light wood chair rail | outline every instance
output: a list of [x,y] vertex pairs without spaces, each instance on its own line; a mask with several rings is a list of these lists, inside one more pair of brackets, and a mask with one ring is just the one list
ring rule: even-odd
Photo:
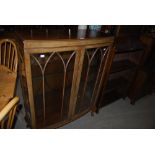
[[14,72],[17,72],[18,60],[17,49],[16,45],[12,40],[8,39],[4,39],[0,40],[0,65],[3,65],[7,67]]
[[15,116],[17,105],[18,105],[19,97],[14,97],[0,112],[0,126],[2,129],[5,128],[9,129],[12,128],[13,123]]

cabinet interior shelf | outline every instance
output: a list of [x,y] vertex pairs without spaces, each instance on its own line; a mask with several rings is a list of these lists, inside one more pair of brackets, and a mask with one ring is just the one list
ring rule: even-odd
[[[131,81],[129,81],[125,78],[121,76],[121,77],[109,80],[108,81],[105,91],[104,96],[101,102],[101,107],[105,106],[118,99],[122,98],[122,96],[123,96],[127,93],[124,91],[127,91],[127,87],[129,86],[130,82]],[[121,89],[123,91],[118,91]]]
[[121,76],[121,77],[109,80],[108,80],[106,88],[105,92],[106,91],[107,92],[119,87],[123,87],[127,85],[129,84],[127,83],[130,83],[127,79]]
[[104,96],[101,101],[100,108],[109,104],[121,98],[123,96],[115,89],[112,90],[108,92],[105,92]]
[[143,48],[137,48],[135,49],[131,48],[131,49],[120,50],[116,50],[116,54],[123,54],[130,53],[139,52],[143,50]]
[[113,62],[110,73],[114,73],[119,72],[126,70],[131,69],[136,67],[136,64],[127,59],[126,60],[122,60]]

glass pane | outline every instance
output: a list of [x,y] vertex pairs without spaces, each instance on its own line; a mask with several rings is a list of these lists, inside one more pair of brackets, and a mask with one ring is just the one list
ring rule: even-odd
[[57,123],[67,118],[68,114],[68,108],[70,97],[72,83],[73,71],[74,70],[75,52],[73,51],[69,51],[65,52],[54,53],[35,54],[31,55],[31,60],[32,78],[33,88],[34,98],[36,113],[36,121],[38,126],[44,126],[51,125],[55,123]]
[[103,47],[101,48],[96,48],[86,49],[85,53],[83,66],[80,83],[80,87],[79,88],[77,101],[75,113],[77,114],[86,110],[90,108],[92,104],[93,100],[99,85],[101,79],[101,75],[105,61],[105,59],[108,47]]

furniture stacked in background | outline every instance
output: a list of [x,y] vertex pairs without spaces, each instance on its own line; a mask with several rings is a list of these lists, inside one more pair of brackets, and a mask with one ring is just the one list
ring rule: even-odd
[[142,60],[142,64],[136,75],[135,79],[134,80],[132,88],[130,92],[129,97],[130,97],[132,102],[134,103],[135,101],[148,94],[150,94],[155,91],[155,36],[152,35],[154,34],[143,34],[141,37],[141,41],[143,44],[145,53]]
[[116,50],[115,55],[111,69],[109,76],[107,85],[105,91],[102,91],[100,98],[98,102],[98,106],[99,108],[103,107],[112,102],[120,98],[124,98],[129,97],[130,100],[133,105],[134,101],[133,98],[131,94],[135,91],[135,87],[139,84],[139,81],[134,82],[137,75],[137,73],[143,64],[143,62],[144,56],[146,52],[143,47],[143,45],[140,40],[141,31],[142,27],[140,26],[119,26],[117,29],[116,37],[115,38],[115,42]]
[[4,40],[0,40],[0,128],[12,128],[15,114],[17,106],[19,99],[18,97],[14,97],[15,90],[16,86],[17,70],[18,62],[18,56],[17,49],[15,44],[12,40],[6,39],[2,39]]

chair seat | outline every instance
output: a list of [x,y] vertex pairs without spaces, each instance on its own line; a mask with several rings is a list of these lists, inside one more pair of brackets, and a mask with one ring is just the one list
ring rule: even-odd
[[0,112],[6,104],[13,98],[14,94],[15,87],[16,81],[16,73],[12,72],[11,70],[6,67],[2,65],[0,65]]

